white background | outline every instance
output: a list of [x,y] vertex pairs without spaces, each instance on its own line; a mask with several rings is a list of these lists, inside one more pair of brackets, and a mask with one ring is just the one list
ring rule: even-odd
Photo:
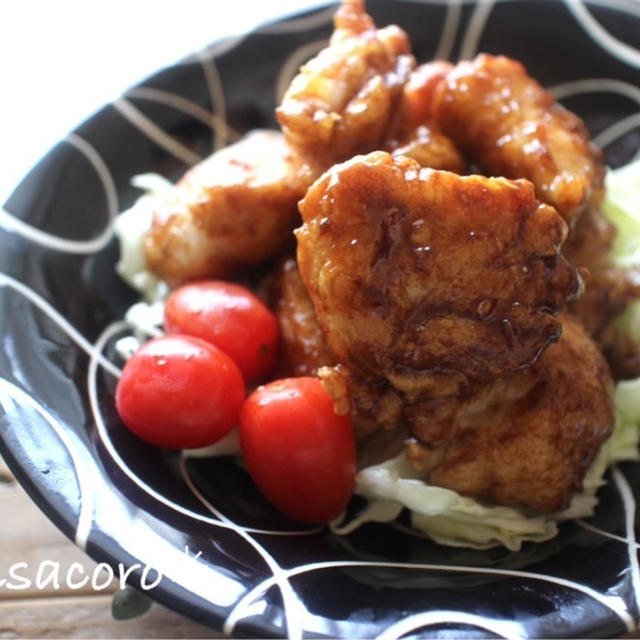
[[16,0],[2,2],[0,12],[1,35],[0,42],[0,205],[4,202],[20,180],[47,150],[94,112],[151,73],[224,36],[240,33],[264,21],[320,4],[320,0],[113,0],[104,3],[94,0]]

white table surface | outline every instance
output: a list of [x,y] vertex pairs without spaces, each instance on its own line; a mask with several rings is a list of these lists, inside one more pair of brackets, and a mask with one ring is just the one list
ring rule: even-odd
[[321,4],[320,0],[142,0],[111,0],[107,2],[92,0],[19,0],[2,3],[0,49],[0,203],[5,202],[22,177],[51,147],[91,114],[151,73],[224,36],[239,33],[272,18]]

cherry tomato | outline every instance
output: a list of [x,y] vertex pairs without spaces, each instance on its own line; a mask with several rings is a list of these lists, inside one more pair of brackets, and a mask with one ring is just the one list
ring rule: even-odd
[[356,469],[356,452],[355,439],[350,418],[335,414],[332,400],[317,378],[303,377],[279,380],[257,388],[247,399],[240,416],[240,443],[246,466],[252,478],[267,499],[281,512],[294,519],[312,523],[325,523],[338,516],[345,508],[352,493]]
[[180,335],[167,335],[150,341],[141,346],[126,363],[116,389],[116,407],[121,418],[127,427],[140,438],[157,446],[171,449],[196,448],[209,445],[226,435],[236,423],[244,400],[245,390],[241,373],[230,357],[213,345],[195,337]]
[[262,377],[273,367],[277,354],[279,331],[276,318],[254,294],[240,285],[218,281],[203,281],[182,286],[170,293],[165,306],[165,328],[170,334],[175,332],[197,336],[212,343],[229,355],[238,365],[246,381]]

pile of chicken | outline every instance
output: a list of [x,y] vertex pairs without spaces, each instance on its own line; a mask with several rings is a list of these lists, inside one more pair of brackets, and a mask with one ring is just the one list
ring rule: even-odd
[[[614,426],[613,378],[640,374],[640,352],[617,328],[614,320],[640,291],[630,274],[613,267],[607,255],[615,233],[598,209],[603,196],[604,164],[580,119],[560,106],[514,59],[483,54],[454,66],[441,60],[417,66],[406,33],[396,26],[377,29],[360,0],[342,0],[329,45],[299,71],[275,113],[284,133],[255,132],[186,173],[172,197],[156,210],[145,248],[148,266],[171,285],[206,277],[225,277],[284,255],[268,278],[271,302],[281,324],[282,350],[277,375],[319,375],[335,402],[338,413],[351,414],[363,444],[376,432],[388,430],[386,457],[404,449],[427,482],[492,502],[550,512],[564,508],[582,484],[583,475]],[[297,241],[297,258],[290,256],[293,232]]]

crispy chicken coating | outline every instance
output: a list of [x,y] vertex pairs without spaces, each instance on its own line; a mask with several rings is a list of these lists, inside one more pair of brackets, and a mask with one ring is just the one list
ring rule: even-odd
[[[425,108],[425,104],[434,102],[432,96],[435,87],[452,65],[445,63],[433,63],[429,65],[422,65],[412,72],[403,88],[402,97],[389,133],[383,149],[395,155],[405,155],[411,157],[424,167],[446,170],[461,173],[466,170],[466,162],[452,141],[440,131],[431,114]],[[430,100],[427,94],[431,94]]]
[[404,118],[408,120],[412,126],[428,121],[432,121],[435,117],[434,109],[435,103],[435,91],[453,69],[453,65],[447,61],[435,60],[418,66],[411,74],[403,90]]
[[445,170],[460,173],[464,171],[466,167],[465,161],[451,140],[438,131],[434,124],[424,123],[405,133],[401,133],[397,138],[393,138],[385,143],[384,150],[388,151],[394,156],[406,155],[416,161],[423,167]]
[[603,351],[615,378],[628,378],[640,375],[640,348],[617,323],[618,319],[632,301],[640,299],[640,269],[618,267],[613,264],[610,253],[616,233],[615,227],[608,221],[597,207],[592,206],[580,217],[565,246],[565,254],[568,260],[588,270],[585,285],[585,292],[581,298],[569,304],[568,309],[579,318]]
[[534,185],[539,199],[553,206],[569,221],[579,215],[590,202],[597,200],[602,191],[604,167],[601,153],[590,143],[588,133],[581,119],[554,102],[553,97],[528,75],[520,63],[505,57],[481,54],[472,61],[459,63],[444,79],[434,91],[434,111],[439,127],[488,174],[515,178],[528,178]]
[[396,430],[401,425],[405,424],[404,414],[411,401],[404,398],[401,393],[394,389],[385,378],[362,377],[343,364],[339,363],[332,366],[324,366],[318,369],[317,375],[321,380],[323,385],[334,401],[334,410],[340,415],[349,415],[353,418],[360,418],[371,422],[385,430]]
[[237,143],[217,152],[185,174],[169,197],[154,211],[152,226],[145,239],[145,254],[148,265],[153,272],[171,285],[202,277],[222,277],[241,267],[256,265],[277,254],[290,243],[291,233],[298,222],[297,201],[303,196],[308,185],[298,159],[288,148],[281,134],[268,131],[258,131],[250,134]]
[[537,201],[530,182],[460,175],[422,168],[408,157],[395,158],[384,152],[375,152],[334,167],[313,184],[300,204],[304,225],[297,230],[299,267],[329,346],[340,362],[362,378],[383,379],[410,398],[426,393],[436,397],[457,394],[467,383],[503,375],[534,363],[542,351],[561,334],[561,326],[553,314],[566,299],[579,293],[581,278],[559,253],[568,228],[554,209]]
[[[585,472],[612,431],[614,420],[613,385],[606,362],[597,347],[577,320],[563,313],[561,317],[564,330],[561,339],[546,350],[530,370],[496,381],[478,390],[443,417],[446,425],[422,433],[414,427],[415,440],[408,447],[409,457],[431,483],[497,503],[525,507],[540,512],[553,512],[567,507],[574,492],[580,490]],[[414,408],[423,412],[427,421],[438,413],[426,405]],[[445,434],[439,441],[429,440],[433,430]]]
[[271,278],[269,297],[271,301],[271,306],[279,322],[281,339],[279,362],[276,368],[278,377],[301,376],[315,375],[320,367],[334,364],[335,360],[327,346],[317,321],[315,310],[310,299],[294,258],[288,258],[279,265]]
[[628,269],[612,266],[591,271],[585,287],[585,294],[580,300],[570,304],[567,308],[581,319],[600,347],[609,364],[615,379],[625,379],[640,376],[640,347],[618,323],[620,317],[632,302],[640,299],[640,269]]
[[365,153],[382,147],[399,102],[403,86],[415,64],[406,33],[394,25],[377,30],[372,20],[365,12],[363,0],[344,0],[335,16],[335,29],[328,46],[302,68],[288,89],[276,114],[290,146],[304,158],[316,176],[336,162],[341,162],[359,153]]
[[[336,361],[335,356],[330,352],[317,320],[315,309],[299,272],[296,260],[288,257],[280,263],[268,278],[268,298],[279,323],[280,329],[280,343],[279,358],[274,374],[275,378],[305,376],[314,376],[324,369],[332,371],[331,367]],[[378,418],[382,417],[381,413],[359,407],[352,412],[352,422],[357,438],[365,437],[379,430],[380,426]],[[372,394],[375,390],[362,384],[358,389],[348,391],[352,394]],[[401,450],[403,440],[395,437],[397,453]],[[351,403],[348,408],[342,411],[343,416],[350,412]],[[349,404],[354,398],[345,399]]]

